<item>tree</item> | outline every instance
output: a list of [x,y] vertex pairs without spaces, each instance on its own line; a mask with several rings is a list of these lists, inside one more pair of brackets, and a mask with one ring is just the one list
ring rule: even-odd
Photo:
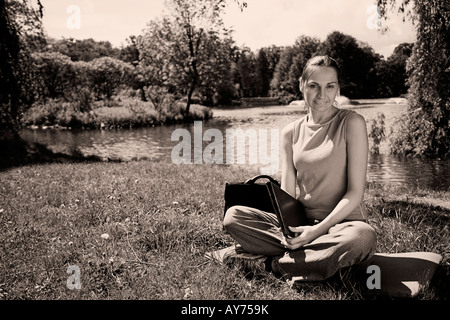
[[188,116],[194,93],[196,90],[204,93],[213,92],[214,82],[223,84],[223,79],[229,76],[230,64],[230,40],[226,31],[223,27],[223,23],[220,16],[225,5],[225,0],[202,0],[198,1],[178,0],[169,1],[171,15],[165,16],[160,19],[150,22],[143,35],[138,42],[138,47],[140,54],[140,63],[147,74],[145,76],[150,86],[164,86],[171,92],[183,93],[186,97],[186,103],[185,116]]
[[178,66],[182,67],[180,71],[185,73],[181,76],[182,82],[187,89],[186,115],[188,117],[192,96],[201,79],[203,72],[214,71],[208,64],[202,64],[208,60],[208,46],[203,46],[205,37],[209,34],[213,39],[219,32],[217,31],[224,27],[220,16],[225,5],[224,0],[201,0],[197,1],[183,0],[172,0],[173,20],[175,23],[175,27],[181,31],[182,37],[177,49],[180,48],[181,55],[187,58],[185,64],[178,60]]
[[49,46],[52,50],[63,54],[70,57],[72,61],[91,61],[97,58],[108,56],[109,57],[118,58],[120,53],[119,49],[113,47],[109,41],[96,41],[91,38],[87,39],[79,40],[71,38],[58,40],[49,39]]
[[[393,76],[390,66],[387,60],[381,59],[375,66],[377,82],[376,91],[376,97],[381,98],[394,97],[393,85],[392,86]],[[406,82],[406,78],[403,78],[403,81]]]
[[310,58],[314,56],[320,44],[320,40],[318,38],[314,38],[306,36],[301,36],[296,39],[294,46],[296,49],[296,53],[292,61],[292,65],[289,71],[288,80],[291,84],[294,89],[294,94],[298,97],[302,96],[299,87],[299,79],[307,62]]
[[375,83],[376,71],[375,67],[377,62],[381,59],[381,56],[375,54],[372,48],[365,44],[357,41],[354,37],[335,31],[328,35],[324,42],[320,43],[317,54],[328,55],[334,58],[340,67],[341,72],[339,76],[341,90],[341,94],[353,98],[372,98],[376,93],[376,87]]
[[360,93],[359,97],[364,98],[377,98],[377,74],[376,67],[378,62],[382,59],[382,55],[375,53],[374,49],[371,46],[364,42],[358,41],[358,45],[361,51],[359,58],[363,62],[360,65],[362,74],[361,81],[363,81],[359,83],[360,89]]
[[31,54],[33,59],[36,72],[36,79],[39,97],[44,100],[48,98],[56,98],[64,96],[64,92],[73,84],[72,60],[67,56],[56,52],[37,52]]
[[[265,96],[270,96],[271,92],[271,83],[275,73],[276,67],[280,59],[281,52],[283,51],[283,47],[273,45],[268,47],[264,47],[259,50],[259,55],[264,54],[266,62],[265,63],[264,58],[261,58],[259,65],[263,88],[262,95]],[[267,63],[267,66],[263,65]]]
[[10,1],[0,0],[0,140],[4,141],[9,140],[19,140],[20,116],[22,109],[30,100],[29,93],[31,74],[29,48],[32,47],[34,39],[43,39],[41,22],[42,14],[42,6],[39,0],[35,5],[28,1]]
[[397,97],[406,94],[408,89],[407,82],[408,74],[407,76],[406,67],[407,61],[411,56],[413,44],[411,43],[402,43],[395,48],[393,53],[385,60],[381,60],[376,64],[377,82],[377,97]]
[[268,59],[264,50],[258,50],[256,58],[257,76],[259,80],[260,85],[259,86],[257,95],[260,96],[268,96],[270,88],[270,84],[271,78],[269,67],[269,63]]
[[272,92],[276,92],[280,95],[289,95],[293,97],[290,100],[301,97],[301,94],[299,88],[299,79],[306,64],[307,60],[311,58],[316,52],[320,43],[320,40],[316,38],[305,36],[299,36],[292,47],[286,47],[282,53],[276,67],[271,85]]
[[265,50],[261,49],[258,51],[257,60],[257,67],[258,77],[260,80],[260,86],[258,95],[261,96],[268,96],[269,94],[270,87],[270,83],[273,74],[270,69],[270,64]]
[[[447,0],[401,0],[399,7],[401,12],[415,24],[417,35],[417,40],[412,50],[412,54],[407,63],[408,81],[409,88],[408,95],[408,113],[400,120],[398,133],[391,141],[392,153],[400,155],[419,155],[434,158],[448,158],[450,146],[450,86],[450,61],[449,57],[450,47],[450,39],[448,31],[450,27],[450,7]],[[377,3],[383,18],[388,19],[387,11],[396,5],[399,1],[392,0],[378,0]]]
[[295,49],[292,45],[284,48],[280,55],[279,63],[276,66],[272,81],[271,82],[271,89],[272,95],[281,95],[288,94],[295,95],[295,88],[289,80],[289,74],[295,54]]
[[257,58],[250,48],[242,48],[239,55],[237,66],[239,74],[239,83],[243,98],[244,97],[255,97],[261,95],[262,82],[261,80],[259,66]]
[[264,51],[268,61],[268,70],[270,77],[268,78],[272,79],[275,71],[276,66],[278,63],[280,59],[281,52],[283,51],[283,47],[272,45],[272,46],[261,48],[260,51]]
[[135,36],[130,36],[130,37],[126,39],[127,42],[127,46],[122,46],[122,47],[119,52],[119,59],[126,62],[130,63],[135,66],[139,63],[139,51],[137,45],[137,37]]
[[234,41],[230,38],[221,39],[216,33],[208,33],[204,40],[202,50],[204,53],[201,57],[204,62],[203,66],[199,68],[199,81],[197,91],[198,91],[204,104],[209,105],[215,105],[220,101],[223,103],[230,103],[234,93],[234,85],[232,81],[231,68],[231,59],[233,52]]
[[130,78],[132,75],[133,69],[132,65],[123,61],[109,57],[103,57],[101,58],[97,58],[88,63],[89,69],[89,73],[88,77],[98,99],[103,96],[110,100],[120,86],[130,82]]

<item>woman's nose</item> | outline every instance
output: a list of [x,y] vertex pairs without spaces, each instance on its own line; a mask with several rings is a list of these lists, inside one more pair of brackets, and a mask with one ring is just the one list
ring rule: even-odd
[[321,98],[325,97],[325,90],[324,88],[320,88],[318,92],[318,97]]

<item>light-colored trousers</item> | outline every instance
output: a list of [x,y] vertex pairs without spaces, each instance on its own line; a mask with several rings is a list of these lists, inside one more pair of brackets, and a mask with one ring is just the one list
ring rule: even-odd
[[293,250],[286,249],[281,243],[283,235],[275,214],[244,206],[233,206],[227,210],[223,223],[225,230],[248,252],[273,257],[272,266],[286,278],[302,281],[317,281],[326,279],[332,276],[341,268],[346,267],[366,261],[371,258],[375,251],[376,245],[376,233],[370,225],[363,221],[345,221],[334,226],[325,234],[299,249]]

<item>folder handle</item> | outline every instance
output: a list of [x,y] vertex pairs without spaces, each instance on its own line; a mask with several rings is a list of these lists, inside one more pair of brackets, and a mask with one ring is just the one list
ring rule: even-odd
[[245,184],[254,184],[257,180],[261,179],[265,179],[264,178],[269,180],[275,184],[279,186],[280,186],[280,183],[270,176],[266,175],[258,175],[245,181]]

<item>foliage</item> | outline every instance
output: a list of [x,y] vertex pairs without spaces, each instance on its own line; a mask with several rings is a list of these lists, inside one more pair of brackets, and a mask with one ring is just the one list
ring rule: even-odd
[[63,97],[66,90],[73,85],[73,73],[72,62],[68,56],[55,52],[36,52],[31,54],[33,60],[36,73],[36,81],[38,89],[37,89],[39,97],[43,99]]
[[133,69],[132,65],[123,61],[110,57],[104,57],[100,58],[93,59],[88,65],[89,67],[89,78],[97,99],[104,97],[108,100],[110,100],[120,86],[125,83],[129,83],[132,75]]
[[170,4],[171,14],[150,22],[143,35],[138,41],[138,49],[140,53],[140,63],[143,77],[148,85],[164,86],[172,93],[187,95],[186,110],[187,116],[193,95],[196,90],[207,96],[212,96],[217,90],[214,85],[223,85],[225,80],[230,79],[230,57],[231,41],[222,30],[223,24],[220,16],[225,1],[219,0],[204,0],[200,1],[172,0]]
[[227,37],[222,39],[220,35],[211,32],[204,38],[203,43],[202,50],[204,54],[199,57],[201,59],[205,62],[203,66],[199,63],[197,69],[199,73],[198,88],[194,92],[200,96],[202,104],[209,105],[217,104],[218,101],[226,101],[230,102],[234,92],[231,80],[231,61],[230,57],[233,50],[233,40]]
[[400,44],[394,51],[392,55],[385,60],[380,55],[376,54],[370,46],[357,40],[351,36],[338,32],[332,32],[322,43],[316,38],[302,36],[297,39],[294,45],[283,48],[271,81],[271,95],[277,96],[288,102],[302,97],[299,88],[299,79],[308,59],[314,55],[323,54],[329,55],[336,59],[340,65],[341,73],[340,77],[341,93],[352,98],[370,98],[395,97],[406,93],[407,88],[406,81],[406,61],[411,54],[412,44]]
[[371,47],[364,43],[358,41],[351,36],[336,31],[329,34],[324,42],[321,43],[316,54],[328,55],[334,58],[340,67],[341,74],[339,76],[341,94],[352,99],[361,98],[372,98],[376,96],[374,91],[376,80],[375,64],[381,59],[381,56],[375,53]]
[[[93,128],[97,129],[146,127],[164,124],[178,123],[183,121],[184,108],[182,103],[178,103],[171,99],[167,99],[156,109],[151,102],[145,102],[138,99],[129,98],[124,96],[117,96],[109,101],[106,100],[94,101],[89,112],[80,110],[79,105],[77,101],[63,101],[60,99],[51,99],[43,103],[36,103],[24,113],[22,121],[25,126],[36,126],[41,127],[48,126],[78,128]],[[206,120],[212,118],[212,112],[209,108],[198,105],[192,105],[189,117],[195,120]]]
[[285,95],[286,93],[294,95],[296,91],[295,87],[288,78],[293,59],[295,55],[295,50],[292,46],[288,46],[281,52],[279,61],[276,66],[276,67],[271,83],[271,95]]
[[23,124],[27,126],[50,126],[73,127],[73,128],[86,126],[91,121],[88,114],[83,113],[78,110],[76,103],[72,102],[64,102],[60,100],[51,99],[42,104],[38,103],[34,104],[31,108],[26,111],[22,120]]
[[286,47],[282,52],[278,63],[275,70],[271,84],[271,89],[272,95],[287,96],[291,96],[298,99],[301,95],[299,88],[299,81],[304,67],[308,59],[309,59],[314,55],[318,48],[320,41],[316,38],[305,36],[300,36],[295,42],[294,46]]
[[238,59],[237,68],[239,76],[239,82],[241,97],[255,97],[260,96],[262,84],[261,78],[258,73],[258,62],[256,57],[254,53],[248,48],[242,48],[238,54]]
[[385,140],[386,135],[385,134],[385,115],[382,113],[378,113],[376,118],[371,120],[370,125],[369,135],[368,135],[372,140],[371,148],[371,152],[375,154],[379,154],[379,149],[380,143],[384,140]]
[[413,43],[402,43],[395,48],[393,53],[385,60],[381,60],[376,63],[376,68],[377,88],[376,95],[378,98],[387,97],[398,97],[406,94],[408,89],[407,82],[408,76],[406,70],[406,64],[411,55],[412,51]]
[[39,0],[35,5],[30,1],[26,0],[22,1],[10,1],[0,0],[0,109],[0,139],[18,139],[18,134],[20,127],[20,115],[23,110],[33,99],[33,95],[31,81],[33,77],[33,71],[31,67],[30,48],[33,48],[34,39],[42,39],[42,27],[41,23],[42,11],[42,6]]
[[48,47],[53,51],[58,52],[66,56],[70,57],[72,61],[91,61],[95,59],[108,56],[109,57],[118,58],[120,53],[119,49],[113,47],[109,41],[96,41],[91,38],[87,39],[80,40],[71,38],[57,40],[49,38],[47,42],[48,42]]
[[102,98],[109,100],[115,95],[120,87],[132,85],[134,67],[129,63],[110,57],[97,58],[89,62],[79,61],[73,62],[69,57],[57,52],[49,52],[45,51],[41,52],[32,53],[35,70],[35,82],[37,89],[37,99],[45,102],[48,99],[62,98],[66,101],[77,103],[79,111],[89,111],[93,96],[98,100]]
[[[431,1],[419,0],[414,0],[412,9],[408,6],[411,1],[405,0],[400,3],[404,13],[407,7],[407,16],[411,17],[416,26],[417,32],[417,40],[412,50],[412,54],[407,64],[409,91],[408,97],[409,105],[408,114],[400,120],[399,129],[396,136],[392,138],[392,153],[402,155],[415,155],[446,159],[449,155],[450,145],[450,86],[450,61],[449,57],[450,47],[450,40],[448,33],[450,22],[450,8],[447,0],[435,0]],[[395,1],[379,0],[378,4],[384,13]]]
[[294,95],[300,96],[301,94],[299,88],[299,80],[303,71],[303,69],[309,59],[315,55],[317,51],[320,44],[319,39],[305,36],[300,36],[295,42],[294,47],[298,49],[295,55],[292,60],[292,65],[289,71],[288,78],[291,85],[294,89]]
[[135,36],[131,36],[126,39],[127,45],[127,46],[121,48],[119,53],[119,57],[118,58],[123,61],[130,63],[135,66],[139,63],[139,51],[137,45],[137,37]]
[[271,73],[268,57],[265,50],[262,49],[258,51],[257,58],[257,76],[260,80],[260,86],[258,96],[263,97],[268,96],[269,94],[270,86],[270,82],[272,78],[273,74],[273,70]]
[[273,77],[276,66],[280,59],[282,47],[273,46],[265,47],[258,50],[256,54],[248,47],[243,47],[236,50],[233,61],[235,66],[233,80],[239,87],[238,98],[245,97],[265,97],[270,95],[270,83]]

